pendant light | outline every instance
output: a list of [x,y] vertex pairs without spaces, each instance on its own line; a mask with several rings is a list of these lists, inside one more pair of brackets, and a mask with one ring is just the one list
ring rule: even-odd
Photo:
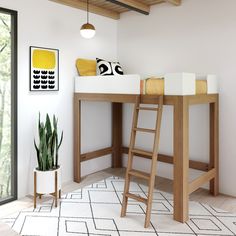
[[87,23],[82,25],[81,30],[80,28],[80,33],[83,38],[90,39],[94,37],[96,33],[95,28],[92,24],[89,23],[89,0],[87,0]]

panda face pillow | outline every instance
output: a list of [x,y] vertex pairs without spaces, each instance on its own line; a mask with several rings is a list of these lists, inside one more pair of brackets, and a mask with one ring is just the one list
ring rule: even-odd
[[119,62],[110,62],[102,59],[96,58],[97,64],[97,75],[107,76],[112,75],[122,75],[124,74],[121,66]]

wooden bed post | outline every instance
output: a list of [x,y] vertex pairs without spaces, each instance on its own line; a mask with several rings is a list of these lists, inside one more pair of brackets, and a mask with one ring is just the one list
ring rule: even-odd
[[74,98],[74,181],[78,183],[81,181],[81,99],[80,101],[76,94],[75,93]]
[[112,168],[121,168],[122,166],[122,103],[112,103],[112,145],[113,149],[112,156]]
[[219,194],[219,147],[219,99],[217,95],[216,101],[214,103],[210,103],[210,162],[209,169],[215,168],[216,170],[216,176],[210,182],[210,193],[214,195],[215,196]]
[[188,220],[189,200],[188,183],[189,161],[189,105],[187,96],[178,96],[174,104],[174,164],[174,190],[173,188],[174,196],[174,220],[181,222],[185,222]]

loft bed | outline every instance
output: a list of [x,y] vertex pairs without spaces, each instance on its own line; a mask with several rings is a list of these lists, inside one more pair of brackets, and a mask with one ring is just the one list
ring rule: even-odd
[[[173,164],[174,170],[173,180],[174,210],[173,219],[180,222],[186,222],[189,217],[189,195],[205,183],[210,182],[210,193],[215,196],[219,194],[219,163],[218,156],[219,134],[218,128],[219,118],[219,96],[216,90],[216,86],[211,76],[209,77],[208,90],[209,94],[190,95],[193,84],[190,87],[189,81],[185,84],[184,74],[179,74],[174,77],[179,80],[180,86],[176,85],[170,89],[172,93],[180,93],[177,95],[164,95],[164,105],[173,106],[173,115],[174,119],[173,134],[173,156],[158,154],[158,161]],[[108,83],[109,93],[103,93],[103,85],[92,86],[93,81],[89,81],[89,77],[81,81],[82,77],[76,79],[74,98],[74,182],[81,182],[81,163],[85,161],[101,157],[110,154],[112,155],[112,168],[122,168],[122,155],[128,153],[128,147],[123,146],[122,137],[122,103],[134,103],[139,95],[142,104],[156,104],[158,95],[150,95],[140,94],[140,90],[133,83],[132,94],[126,89],[126,93],[120,93],[119,89],[116,83],[121,83],[124,87],[124,81],[121,82],[115,81],[116,86],[110,86]],[[112,102],[112,146],[86,153],[81,153],[81,101]],[[194,161],[189,159],[189,107],[197,104],[209,104],[210,122],[210,143],[209,163]],[[204,172],[201,176],[190,182],[188,172],[190,168],[200,170]],[[151,157],[144,155],[137,155],[148,159]]]

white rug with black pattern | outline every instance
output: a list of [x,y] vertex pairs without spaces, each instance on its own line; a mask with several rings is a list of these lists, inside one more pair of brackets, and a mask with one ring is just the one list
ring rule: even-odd
[[[52,207],[52,201],[38,205],[36,209],[31,208],[24,210],[6,218],[0,219],[21,235],[30,236],[83,236],[87,235],[96,236],[144,236],[161,235],[159,236],[170,235],[182,236],[195,235],[199,236],[208,235],[236,235],[236,214],[232,214],[206,205],[195,202],[190,202],[190,218],[188,222],[184,224],[174,221],[172,217],[173,211],[173,196],[167,193],[155,190],[153,204],[153,208],[151,221],[151,225],[148,229],[144,229],[144,212],[145,208],[144,204],[130,200],[126,218],[120,218],[121,203],[124,183],[124,179],[116,177],[111,177],[63,196],[61,200],[58,208]],[[146,198],[147,187],[143,185],[135,183],[131,183],[130,191]]]

